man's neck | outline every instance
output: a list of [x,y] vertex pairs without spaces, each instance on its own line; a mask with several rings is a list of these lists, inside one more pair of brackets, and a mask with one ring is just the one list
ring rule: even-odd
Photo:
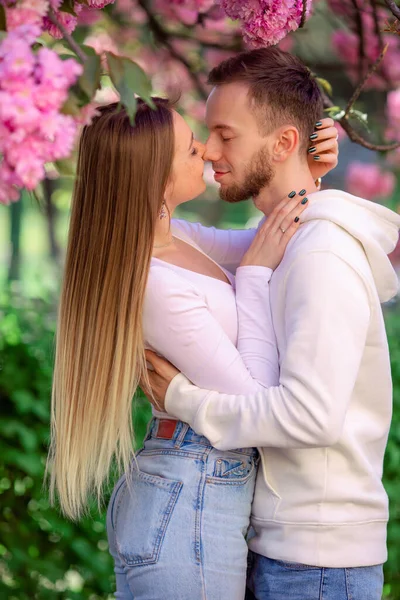
[[[263,189],[257,198],[254,198],[254,203],[257,209],[264,213],[267,217],[272,212],[277,205],[293,191],[298,194],[302,189],[306,190],[306,194],[310,194],[317,191],[314,180],[307,166],[304,168],[292,169],[290,173],[281,173],[275,176],[273,180],[268,187]],[[299,196],[299,203],[301,199]]]

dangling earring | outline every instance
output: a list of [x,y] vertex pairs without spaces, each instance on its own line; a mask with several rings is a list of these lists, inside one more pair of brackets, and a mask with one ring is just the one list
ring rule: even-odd
[[163,200],[161,208],[159,214],[159,219],[161,220],[167,217],[166,204],[165,200]]

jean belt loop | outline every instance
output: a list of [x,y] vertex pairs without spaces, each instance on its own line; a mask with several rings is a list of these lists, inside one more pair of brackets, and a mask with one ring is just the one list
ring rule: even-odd
[[177,436],[175,440],[174,445],[175,448],[179,448],[181,447],[183,443],[188,430],[189,430],[189,425],[186,423],[181,422],[181,429]]
[[147,441],[151,436],[154,430],[156,422],[156,418],[154,417],[153,416],[149,422],[148,421],[146,432],[144,439],[144,441]]

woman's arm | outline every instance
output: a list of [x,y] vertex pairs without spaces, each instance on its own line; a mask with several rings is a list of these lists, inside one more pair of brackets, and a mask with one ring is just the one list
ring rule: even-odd
[[233,273],[240,263],[245,253],[253,240],[257,230],[255,229],[248,229],[236,230],[230,229],[224,230],[213,227],[206,227],[199,223],[194,223],[183,220],[172,219],[172,232],[176,227],[179,233],[180,230],[197,245],[202,251],[219,264]]
[[[144,333],[147,345],[172,363],[196,385],[226,393],[250,393],[262,390],[264,383],[253,378],[243,361],[237,349],[228,337],[220,324],[211,313],[204,297],[190,281],[173,270],[165,267],[153,266],[150,273],[146,293],[143,315]],[[264,274],[263,281],[264,293],[268,295],[269,291],[268,283],[272,273],[271,269],[260,267]],[[277,367],[277,351],[271,344],[271,355],[269,359],[275,374]],[[263,325],[263,333],[274,338],[271,320]],[[222,282],[216,281],[215,285],[220,286]]]

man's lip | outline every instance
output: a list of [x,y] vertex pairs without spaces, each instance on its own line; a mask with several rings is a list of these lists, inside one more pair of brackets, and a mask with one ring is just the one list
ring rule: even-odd
[[221,178],[230,171],[219,171],[215,170],[214,174],[214,178],[215,180],[219,180]]

